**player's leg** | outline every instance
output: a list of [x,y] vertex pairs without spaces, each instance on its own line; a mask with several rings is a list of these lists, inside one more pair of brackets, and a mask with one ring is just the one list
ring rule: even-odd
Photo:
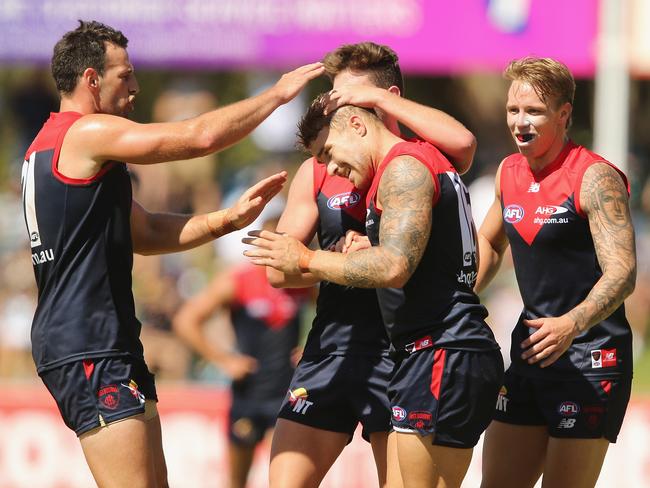
[[378,477],[379,487],[383,488],[390,485],[387,485],[388,471],[387,461],[388,451],[388,432],[377,432],[370,434],[369,438],[377,471]]
[[456,448],[434,445],[432,435],[424,436],[414,433],[401,433],[397,432],[396,436],[400,470],[405,488],[459,488],[469,466],[472,455],[472,448]]
[[228,448],[229,456],[230,478],[230,488],[245,488],[248,475],[252,463],[254,452],[254,446],[240,445],[231,441]]
[[498,395],[494,412],[494,419],[486,430],[483,447],[481,488],[522,488],[534,486],[542,473],[549,435],[547,422],[542,407],[538,404],[535,380],[521,376],[510,368],[505,372],[503,384]]
[[593,488],[597,482],[606,453],[609,446],[609,441],[603,438],[597,439],[563,439],[550,437],[548,446],[542,484],[543,488]]
[[79,437],[84,455],[93,476],[99,488],[121,488],[127,486],[131,488],[158,488],[156,475],[150,450],[150,438],[144,413],[136,416],[95,429],[83,434]]
[[168,488],[167,473],[167,469],[162,442],[162,434],[160,418],[157,409],[157,403],[153,400],[146,400],[144,417],[146,423],[149,442],[149,450],[155,473],[156,479],[156,486],[159,488]]
[[500,422],[495,420],[491,423],[486,432],[483,445],[482,468],[482,479],[481,488],[520,488],[533,487],[542,473],[548,440],[547,426],[517,425]]
[[276,424],[272,443],[270,469],[270,488],[316,488],[347,444],[350,438],[350,434],[324,430],[301,424],[280,417]]
[[387,445],[387,477],[386,484],[387,488],[403,488],[404,486],[402,479],[399,463],[397,447],[397,434],[393,431],[388,434]]

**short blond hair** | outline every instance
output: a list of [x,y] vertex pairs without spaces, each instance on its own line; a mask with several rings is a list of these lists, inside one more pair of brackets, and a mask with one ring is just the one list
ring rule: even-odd
[[503,74],[505,79],[513,81],[517,80],[531,84],[536,93],[544,103],[555,102],[556,108],[566,103],[573,105],[575,90],[575,80],[566,65],[551,58],[524,57],[510,62]]

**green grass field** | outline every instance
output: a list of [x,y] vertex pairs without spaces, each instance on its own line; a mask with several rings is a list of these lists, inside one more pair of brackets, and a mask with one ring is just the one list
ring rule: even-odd
[[632,395],[641,395],[650,396],[650,348],[646,347],[641,356],[639,356],[634,365],[634,377]]

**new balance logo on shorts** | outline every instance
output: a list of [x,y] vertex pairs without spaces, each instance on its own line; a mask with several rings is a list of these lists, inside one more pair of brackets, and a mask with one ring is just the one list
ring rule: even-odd
[[305,388],[300,387],[294,390],[293,391],[289,390],[289,402],[292,406],[293,411],[300,414],[305,415],[307,410],[315,403],[307,400],[308,394]]
[[558,425],[559,430],[560,429],[570,429],[574,427],[576,422],[576,418],[563,418]]

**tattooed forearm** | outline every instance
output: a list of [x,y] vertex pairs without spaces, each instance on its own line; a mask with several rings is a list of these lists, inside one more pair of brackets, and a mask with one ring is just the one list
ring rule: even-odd
[[580,330],[585,330],[606,318],[618,308],[626,297],[630,295],[634,289],[636,277],[636,264],[635,237],[630,215],[627,190],[619,174],[610,166],[600,162],[590,167],[585,174],[580,194],[583,208],[588,217],[596,254],[603,274],[584,301],[568,313],[575,321]]
[[431,217],[434,188],[431,174],[423,164],[411,157],[403,156],[392,161],[382,176],[378,191],[378,201],[382,207],[382,214],[380,228],[380,245],[373,254],[352,253],[346,261],[345,276],[353,286],[392,287],[402,287],[413,273],[419,263],[428,241],[431,229]]

